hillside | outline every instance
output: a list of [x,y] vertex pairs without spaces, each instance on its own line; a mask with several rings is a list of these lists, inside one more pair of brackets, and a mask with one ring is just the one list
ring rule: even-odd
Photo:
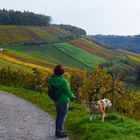
[[[84,68],[91,69],[95,66],[96,62],[102,63],[106,63],[111,57],[111,59],[115,57],[111,54],[110,50],[106,49],[101,46],[92,43],[89,39],[82,37],[81,38],[79,34],[85,34],[81,29],[68,25],[62,25],[40,26],[42,27],[36,26],[7,26],[1,25],[0,28],[1,33],[0,40],[1,48],[4,48],[5,51],[10,54],[35,61],[51,64],[61,63],[67,66],[72,67],[76,67],[84,69]],[[82,48],[79,47],[78,44],[74,44],[75,41],[79,41],[87,45],[86,49]],[[79,30],[79,33],[74,33]],[[95,49],[98,53],[94,52]],[[101,54],[102,50],[103,48],[103,54],[102,52]],[[75,54],[74,56],[74,52],[76,52]],[[87,50],[90,49],[90,51]]]
[[123,36],[107,35],[91,35],[90,38],[110,48],[120,49],[124,49],[135,53],[139,53],[140,55],[140,35],[130,36]]
[[69,69],[78,69],[76,68],[91,70],[95,67],[96,63],[99,63],[101,67],[106,67],[112,72],[118,73],[129,83],[135,83],[138,78],[139,72],[138,73],[139,61],[139,55],[128,51],[127,52],[122,49],[117,49],[107,48],[96,41],[92,41],[89,37],[85,36],[84,30],[70,25],[60,25],[38,26],[27,26],[19,25],[21,26],[13,25],[0,25],[0,30],[1,34],[0,39],[0,48],[4,48],[4,57],[0,57],[0,60],[2,64],[1,66],[8,66],[7,60],[9,63],[13,63],[14,67],[17,63],[23,67],[27,66],[30,68],[37,65],[45,67],[52,69],[56,64],[60,63],[64,65]]

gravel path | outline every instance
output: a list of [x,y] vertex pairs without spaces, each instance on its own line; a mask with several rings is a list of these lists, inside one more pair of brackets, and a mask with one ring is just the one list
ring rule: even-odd
[[[0,91],[0,140],[56,140],[55,136],[54,138],[55,125],[54,121],[49,114],[44,112],[41,110],[36,108],[36,107],[29,103],[19,98],[12,94],[7,93],[3,91]],[[62,139],[65,140],[69,140],[67,139]]]

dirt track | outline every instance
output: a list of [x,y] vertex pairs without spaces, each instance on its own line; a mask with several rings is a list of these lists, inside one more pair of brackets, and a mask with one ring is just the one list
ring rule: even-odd
[[[54,121],[48,113],[43,112],[43,111],[38,109],[31,104],[23,100],[18,98],[12,94],[7,93],[2,91],[0,91],[0,140],[56,140],[55,136],[54,138],[55,125]],[[62,139],[65,140],[67,139]]]

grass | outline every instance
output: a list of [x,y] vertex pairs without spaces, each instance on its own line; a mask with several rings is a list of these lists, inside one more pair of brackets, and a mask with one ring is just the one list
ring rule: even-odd
[[[83,106],[72,103],[71,102],[66,123],[66,128],[70,133],[70,140],[139,140],[140,138],[140,122],[137,122],[126,117],[123,117],[115,113],[108,113],[104,123],[101,122],[99,116],[97,116],[97,119],[92,122],[89,121],[89,114],[88,112]],[[32,103],[38,107],[39,108],[45,111],[50,113],[54,118],[55,116],[55,112],[54,103],[50,100],[46,94],[42,94],[21,88],[14,88],[1,85],[0,84],[0,89],[3,90],[10,92]]]

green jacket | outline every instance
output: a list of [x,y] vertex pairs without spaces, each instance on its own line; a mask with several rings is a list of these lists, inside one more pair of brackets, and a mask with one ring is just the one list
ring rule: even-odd
[[54,86],[56,90],[58,95],[59,95],[58,100],[55,102],[58,104],[67,104],[70,100],[71,99],[75,97],[71,90],[70,89],[70,88],[67,81],[64,77],[65,76],[62,76],[52,75],[50,79],[49,80],[50,83]]

